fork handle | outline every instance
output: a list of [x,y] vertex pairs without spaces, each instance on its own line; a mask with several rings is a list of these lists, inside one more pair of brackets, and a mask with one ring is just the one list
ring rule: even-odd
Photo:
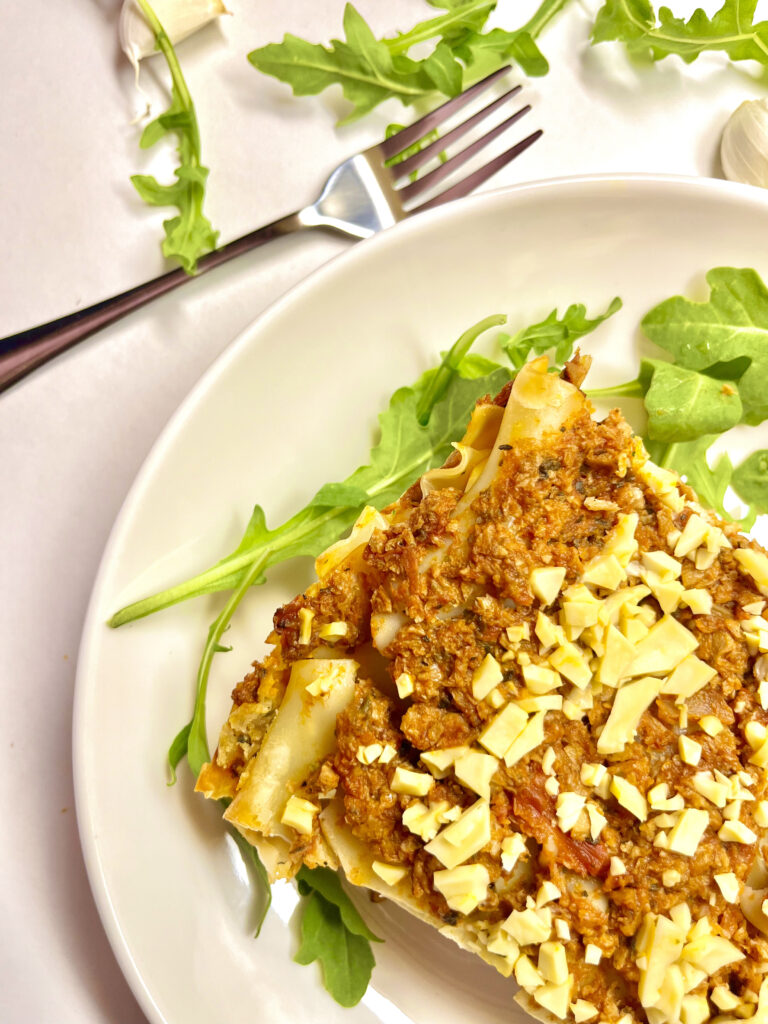
[[[193,279],[180,267],[152,280],[77,312],[21,332],[0,340],[0,392],[75,344],[147,303]],[[255,230],[211,252],[198,261],[196,277],[273,239],[316,224],[306,215],[309,211],[298,211]]]

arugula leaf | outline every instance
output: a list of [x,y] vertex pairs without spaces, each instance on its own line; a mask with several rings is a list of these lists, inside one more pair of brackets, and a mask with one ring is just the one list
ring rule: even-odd
[[368,939],[348,930],[345,926],[337,906],[323,898],[317,891],[313,890],[305,899],[301,923],[301,944],[294,958],[297,963],[307,965],[318,959],[322,966],[324,985],[336,1002],[345,1007],[355,1006],[363,996],[368,986],[375,961]]
[[[458,376],[452,379],[447,392],[434,408],[428,424],[424,427],[417,422],[416,413],[419,396],[415,388],[401,388],[393,395],[388,408],[379,418],[381,433],[380,442],[371,450],[371,463],[356,470],[344,483],[325,485],[305,507],[276,529],[267,529],[263,509],[256,505],[241,542],[231,554],[204,572],[182,583],[120,609],[109,621],[110,626],[117,627],[192,597],[240,586],[245,575],[253,574],[252,584],[262,583],[267,568],[289,558],[301,555],[316,556],[351,526],[363,505],[368,504],[381,508],[397,498],[420,475],[443,462],[451,450],[451,442],[461,435],[477,399],[486,393],[500,390],[509,378],[508,372],[500,368],[488,377],[468,380]],[[206,647],[210,656],[221,635],[217,626]]]
[[514,61],[527,76],[534,77],[546,75],[549,70],[549,64],[534,40],[553,17],[567,4],[570,0],[544,0],[528,22],[516,30],[511,31],[495,28],[485,33],[475,32],[455,45],[455,52],[464,62],[467,68],[467,77],[471,82],[481,79],[505,64]]
[[671,354],[675,362],[643,360],[638,378],[623,385],[590,391],[590,398],[643,397],[649,421],[646,444],[655,462],[676,470],[696,491],[701,501],[729,520],[734,518],[723,507],[729,485],[752,508],[739,524],[749,530],[758,512],[768,511],[768,484],[765,475],[768,459],[762,461],[759,451],[735,470],[728,455],[721,455],[711,468],[707,456],[714,439],[741,421],[756,425],[768,418],[768,395],[760,382],[768,373],[768,290],[755,270],[720,267],[706,273],[711,295],[705,302],[694,302],[678,295],[656,305],[641,321],[647,337]]
[[464,378],[470,380],[487,377],[501,369],[506,371],[509,379],[514,375],[511,372],[494,361],[478,354],[472,353],[468,353],[461,361],[458,371],[459,375]]
[[[452,378],[447,389],[432,408],[428,424],[418,423],[417,411],[422,402],[415,388],[400,388],[392,397],[388,410],[378,418],[382,429],[380,442],[371,452],[371,463],[358,469],[341,485],[331,484],[323,486],[308,505],[311,510],[334,510],[341,495],[346,503],[355,498],[354,519],[362,505],[371,504],[380,508],[397,499],[410,484],[429,468],[442,463],[451,450],[451,442],[461,435],[478,398],[490,391],[500,390],[509,377],[502,368],[488,378],[469,380],[456,376]],[[319,554],[313,542],[311,551],[303,553]]]
[[[229,831],[236,843],[247,866],[257,879],[260,898],[260,904],[258,908],[254,938],[259,937],[263,924],[272,902],[272,893],[267,871],[259,856],[258,852],[254,846],[248,842],[236,828],[230,825]],[[220,803],[226,806],[230,801],[221,799]]]
[[516,369],[520,369],[532,353],[538,356],[554,348],[554,365],[559,368],[571,357],[575,343],[582,337],[590,333],[622,307],[621,298],[615,297],[604,312],[593,319],[586,318],[586,308],[584,304],[573,304],[567,308],[562,318],[558,320],[557,309],[553,310],[544,320],[517,333],[514,337],[502,336],[500,342],[502,348]]
[[680,367],[705,372],[710,367],[740,359],[749,359],[749,365],[737,382],[745,422],[755,426],[768,417],[768,390],[765,385],[768,374],[768,290],[755,270],[721,267],[709,271],[705,277],[711,289],[709,299],[698,303],[677,295],[657,305],[643,318],[642,327],[648,337],[674,357]]
[[465,64],[470,81],[479,80],[491,74],[504,64],[513,61],[518,64],[523,72],[530,77],[541,77],[549,72],[549,63],[530,34],[522,30],[509,32],[497,27],[486,33],[475,33],[457,46],[455,51]]
[[734,471],[731,484],[738,496],[760,514],[768,514],[768,450],[764,449],[755,452],[742,462]]
[[[390,167],[403,162],[411,156],[421,151],[440,137],[437,129],[433,129],[420,139],[385,161],[385,166]],[[388,139],[403,130],[406,126],[399,123],[390,123],[385,130],[385,138]],[[442,151],[436,156],[440,163],[445,163],[448,158],[446,151]],[[409,176],[409,181],[416,181],[419,171],[415,170]]]
[[616,385],[607,386],[603,388],[590,389],[585,392],[591,399],[626,398],[636,398],[643,399],[647,391],[649,384],[649,380],[641,380],[639,377],[631,381]]
[[[446,12],[419,23],[407,32],[378,40],[357,10],[348,2],[344,15],[345,40],[332,40],[328,46],[312,43],[287,32],[282,41],[254,49],[247,58],[256,69],[290,85],[295,96],[315,95],[332,85],[340,85],[344,96],[353,104],[349,115],[339,123],[347,123],[364,115],[386,99],[397,98],[406,106],[437,92],[449,97],[458,94],[466,85],[515,60],[527,75],[543,75],[549,67],[533,39],[569,0],[543,0],[531,19],[518,30],[482,30],[497,0],[427,0]],[[436,41],[430,53],[417,60],[408,56],[411,48]]]
[[644,359],[640,379],[650,378],[650,384],[645,395],[645,405],[648,416],[648,435],[652,440],[677,443],[690,441],[708,434],[720,434],[740,422],[742,415],[742,405],[737,388],[733,383],[722,381],[672,363]]
[[439,38],[453,49],[472,33],[480,32],[490,14],[496,6],[497,0],[427,0],[430,6],[444,10],[448,13],[420,22],[408,31],[384,40],[393,55],[405,54],[413,47]]
[[210,627],[198,669],[194,711],[187,737],[186,757],[193,775],[198,776],[204,764],[210,760],[206,729],[206,698],[208,681],[214,655],[223,650],[219,642],[224,632],[228,629],[233,615],[248,590],[253,584],[262,578],[268,557],[263,553],[259,553],[241,575],[239,582],[230,595],[224,607]]
[[716,363],[702,371],[708,376],[715,379],[722,380],[733,383],[739,380],[744,374],[751,364],[751,358],[747,356],[742,356],[726,361]]
[[718,435],[707,435],[693,441],[667,444],[646,440],[646,445],[652,460],[662,467],[674,470],[694,489],[701,503],[717,512],[724,519],[737,522],[742,530],[749,530],[755,522],[757,512],[753,507],[742,520],[737,520],[725,508],[724,501],[728,487],[732,484],[734,469],[729,456],[725,453],[720,454],[710,468],[708,458],[709,450]]
[[449,14],[421,23],[408,32],[384,41],[393,53],[404,53],[413,46],[439,37],[466,64],[468,82],[477,81],[511,61],[518,63],[524,73],[530,76],[544,76],[549,69],[546,59],[533,41],[552,19],[571,0],[543,0],[528,22],[515,31],[495,28],[487,32],[481,31],[488,17],[496,5],[496,0],[447,0],[437,3],[427,0],[433,6],[447,9]]
[[667,444],[651,441],[647,442],[647,447],[652,460],[662,467],[674,470],[694,489],[702,502],[725,518],[730,519],[722,503],[734,469],[728,455],[722,455],[713,468],[708,468],[707,453],[716,437],[713,435],[701,437],[693,441]]
[[343,17],[346,41],[332,40],[329,47],[310,43],[290,33],[285,35],[282,43],[266,45],[249,53],[248,59],[255,68],[292,86],[294,96],[315,95],[334,83],[340,85],[344,95],[353,105],[352,112],[339,123],[347,123],[362,116],[386,99],[396,97],[407,105],[435,90],[434,82],[421,66],[403,57],[394,57],[384,42],[377,41],[361,15],[348,3]]
[[[170,746],[168,757],[171,773],[170,785],[176,783],[176,769],[182,758],[186,756],[191,772],[197,777],[205,763],[210,760],[206,728],[206,703],[207,687],[214,655],[232,649],[221,645],[220,641],[244,595],[257,579],[263,579],[263,559],[254,561],[233,592],[222,610],[210,627],[198,669],[193,718],[178,733]],[[237,843],[246,862],[258,881],[261,901],[257,917],[256,938],[258,936],[271,903],[271,889],[267,872],[256,849],[233,827],[229,825],[229,831]],[[220,803],[225,807],[229,805],[229,799],[221,799]]]
[[624,384],[589,391],[590,398],[643,397],[648,418],[647,439],[673,444],[691,441],[705,435],[722,433],[741,421],[743,409],[735,382],[687,369],[674,363],[644,358],[637,379]]
[[176,182],[161,185],[153,175],[132,175],[131,180],[142,199],[153,206],[177,206],[180,214],[163,222],[165,233],[162,250],[166,257],[177,259],[188,274],[195,274],[198,257],[215,249],[218,236],[203,212],[206,182],[209,171],[202,163],[199,129],[194,106],[176,54],[169,38],[147,0],[138,0],[143,14],[155,35],[157,48],[164,54],[171,76],[171,104],[168,110],[146,126],[140,140],[140,148],[149,148],[169,133],[176,133],[178,140],[179,165],[175,170]]
[[660,8],[657,16],[648,0],[607,0],[597,16],[592,35],[592,43],[617,40],[624,43],[631,54],[658,61],[672,54],[679,55],[687,64],[693,61],[702,53],[708,51],[724,51],[732,61],[753,60],[768,66],[768,22],[754,22],[757,0],[725,0],[722,6],[710,19],[702,9],[696,9],[688,21],[677,17],[666,7]]
[[723,506],[726,492],[732,478],[733,466],[729,456],[723,452],[710,468],[707,458],[708,451],[715,438],[710,436],[701,438],[692,442],[674,445],[670,458],[665,461],[666,466],[672,465],[676,470],[696,492],[698,498],[728,521],[734,519]]
[[416,416],[419,424],[427,425],[435,404],[442,399],[452,381],[460,371],[462,363],[470,348],[479,335],[494,326],[500,326],[506,322],[506,316],[499,314],[486,317],[463,333],[443,358],[441,364],[426,381],[423,377],[424,390],[418,401]]
[[365,61],[379,78],[383,80],[392,72],[393,66],[392,57],[386,46],[377,40],[364,18],[357,11],[352,4],[348,3],[345,8],[343,23],[348,47],[358,53]]
[[456,96],[462,91],[463,75],[462,65],[457,61],[448,45],[442,41],[437,44],[431,55],[423,61],[423,70],[429,77],[437,91],[448,97]]
[[[442,463],[451,450],[451,442],[462,434],[477,399],[488,393],[495,394],[510,380],[510,372],[491,360],[466,353],[480,332],[504,320],[500,315],[487,318],[464,333],[444,357],[440,367],[427,371],[413,387],[399,389],[392,397],[388,408],[379,418],[381,439],[371,452],[371,463],[356,470],[343,482],[324,485],[303,509],[276,529],[268,529],[262,508],[256,505],[240,543],[232,553],[202,573],[172,587],[120,609],[109,621],[110,627],[118,627],[190,598],[239,586],[255,559],[262,565],[251,583],[264,583],[264,572],[271,566],[292,557],[317,555],[350,528],[365,503],[381,508],[398,497],[423,472]],[[559,363],[570,357],[575,341],[593,330],[622,307],[620,298],[614,298],[604,313],[588,320],[583,303],[570,306],[560,321],[555,310],[539,324],[519,332],[516,337],[501,342],[517,370],[533,350],[537,355],[554,347]],[[209,638],[208,658],[214,653],[219,638]]]
[[169,786],[175,785],[177,781],[176,769],[181,761],[187,754],[188,743],[188,739],[191,728],[191,720],[178,733],[174,738],[169,748],[167,758],[169,769],[169,780],[167,784]]
[[383,941],[368,928],[343,887],[338,873],[328,868],[322,867],[311,869],[303,865],[296,874],[299,891],[304,896],[313,891],[317,892],[325,901],[331,903],[338,909],[345,928],[353,934],[378,942]]
[[343,888],[338,874],[327,868],[310,869],[303,865],[296,876],[299,891],[305,898],[301,924],[301,944],[294,960],[305,965],[319,959],[322,966],[325,987],[339,1004],[350,1008],[358,1003],[367,989],[375,961],[369,942],[381,940],[367,927]]

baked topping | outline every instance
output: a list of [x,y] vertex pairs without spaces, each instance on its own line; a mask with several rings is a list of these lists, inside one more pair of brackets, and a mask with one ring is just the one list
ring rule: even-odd
[[[344,684],[346,696],[322,751],[293,783],[274,822],[256,822],[240,745],[221,742],[217,768],[233,774],[238,792],[226,815],[237,824],[279,838],[283,864],[320,863],[337,827],[347,830],[373,876],[436,923],[458,928],[516,980],[531,1001],[558,1019],[601,1024],[689,1024],[768,1017],[768,991],[762,982],[768,957],[768,871],[762,858],[768,827],[768,665],[768,556],[700,507],[673,474],[652,465],[617,412],[596,423],[582,399],[546,431],[499,434],[459,488],[436,476],[422,496],[413,489],[388,512],[364,514],[360,544],[323,561],[323,581],[278,616],[275,653],[267,659],[257,701],[237,703],[226,727],[258,749],[262,736],[248,737],[250,724],[280,705],[296,665],[318,664],[304,673],[297,739],[312,737],[316,715]],[[333,664],[359,665],[354,682]]]

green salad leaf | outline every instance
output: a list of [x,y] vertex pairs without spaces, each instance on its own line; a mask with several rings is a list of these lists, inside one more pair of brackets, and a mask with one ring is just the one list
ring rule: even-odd
[[[386,411],[379,416],[380,440],[371,451],[370,464],[359,468],[343,482],[324,485],[306,506],[279,527],[268,529],[262,507],[256,506],[239,545],[231,554],[197,576],[119,610],[109,621],[109,625],[116,627],[193,597],[241,586],[245,576],[253,576],[249,585],[261,583],[268,568],[284,560],[302,555],[314,557],[336,540],[350,527],[364,505],[369,504],[381,508],[397,498],[414,480],[428,469],[441,464],[451,451],[451,442],[461,436],[477,399],[486,393],[499,391],[509,379],[509,371],[500,366],[487,377],[451,377],[448,387],[436,403],[426,424],[418,422],[417,409],[422,399],[421,392],[407,386],[395,392]],[[206,658],[209,662],[221,635],[222,622],[214,630],[206,647]]]
[[717,461],[711,470],[708,465],[707,455],[715,436],[704,436],[692,441],[677,443],[646,441],[646,446],[653,461],[658,465],[676,471],[696,491],[702,503],[725,518],[730,518],[725,511],[723,501],[732,476],[733,468],[729,458],[725,455]]
[[[309,42],[289,33],[281,43],[272,43],[254,50],[247,56],[253,67],[290,85],[296,96],[316,94],[332,85],[340,85],[352,108],[345,122],[365,115],[384,100],[395,98],[409,106],[436,92],[448,97],[512,61],[528,76],[546,75],[550,66],[534,40],[569,0],[542,0],[532,17],[518,29],[486,28],[487,20],[496,7],[496,0],[426,0],[444,12],[418,23],[410,30],[378,39],[353,5],[347,4],[344,17],[345,40],[332,40],[328,46]],[[711,17],[698,8],[688,20],[676,16],[667,6],[655,11],[649,0],[606,0],[596,15],[591,42],[622,41],[633,56],[656,61],[675,54],[689,64],[704,52],[721,51],[732,61],[754,60],[768,67],[768,21],[755,21],[757,0],[726,0]],[[432,44],[432,51],[422,56],[424,44]]]
[[742,500],[760,514],[768,514],[768,450],[764,449],[755,452],[744,460],[734,472],[731,483],[734,490]]
[[671,55],[678,55],[687,63],[694,61],[702,52],[722,51],[733,61],[754,60],[768,65],[768,22],[754,22],[757,0],[725,0],[722,6],[711,18],[698,7],[688,20],[675,16],[669,8],[661,7],[657,15],[648,0],[607,0],[599,12],[593,29],[592,42],[622,41],[631,54],[657,61]]
[[471,35],[481,31],[490,14],[494,10],[497,0],[426,0],[430,6],[446,12],[418,23],[413,28],[384,40],[393,55],[407,54],[412,48],[439,38],[449,47],[454,48]]
[[[433,129],[420,139],[385,161],[385,166],[394,166],[404,161],[422,150],[440,138],[437,129]],[[405,125],[398,123],[390,123],[385,130],[385,138],[388,139],[405,129]],[[438,155],[439,163],[445,163],[448,158],[446,151],[441,151]],[[410,172],[409,180],[414,181],[418,176],[418,170]]]
[[491,74],[506,63],[515,62],[528,77],[541,77],[549,72],[549,64],[530,33],[521,29],[510,32],[497,27],[487,32],[472,34],[464,41],[456,46],[455,51],[465,65],[468,81],[477,81]]
[[755,270],[720,267],[709,271],[706,276],[711,294],[706,301],[696,302],[681,296],[675,296],[657,305],[643,318],[642,327],[647,337],[672,355],[679,366],[704,372],[738,360],[746,367],[737,382],[739,396],[743,406],[743,418],[746,423],[756,426],[768,417],[768,390],[765,385],[768,374],[768,290]]
[[[706,435],[692,441],[677,443],[668,443],[646,440],[646,446],[653,461],[659,465],[677,472],[689,486],[693,488],[702,504],[712,509],[724,519],[733,521],[733,515],[726,510],[724,503],[728,487],[733,484],[734,468],[729,456],[725,452],[715,457],[710,465],[709,452],[718,435]],[[742,520],[737,520],[743,530],[749,530],[754,524],[758,510],[753,507]]]
[[307,876],[315,873],[303,868],[299,875],[299,889],[304,898],[301,922],[301,944],[294,958],[297,963],[307,965],[317,960],[322,967],[324,985],[337,1003],[344,1007],[352,1007],[358,1003],[367,989],[375,962],[368,935],[350,929],[338,904],[326,898]]
[[[206,697],[209,677],[214,655],[229,650],[220,644],[221,636],[228,628],[234,614],[246,593],[256,582],[262,580],[267,560],[263,553],[259,553],[241,574],[237,584],[231,592],[227,601],[219,614],[210,626],[198,669],[194,712],[186,738],[186,755],[189,766],[194,775],[198,776],[204,764],[210,760],[206,728]],[[172,743],[180,747],[179,733]]]
[[710,434],[720,434],[739,423],[742,417],[742,404],[737,387],[732,383],[717,379],[673,363],[654,360],[643,360],[640,379],[649,379],[649,385],[645,394],[645,405],[648,416],[648,436],[653,440],[669,442],[685,442]]
[[[333,39],[327,46],[310,42],[288,32],[281,43],[271,43],[251,51],[247,58],[256,69],[290,85],[295,96],[315,95],[332,85],[338,85],[353,107],[341,124],[361,118],[384,100],[395,98],[407,106],[438,93],[448,97],[457,95],[464,87],[515,60],[527,75],[545,75],[548,65],[533,39],[570,0],[544,0],[529,21],[518,29],[482,31],[497,0],[443,0],[432,4],[445,12],[417,24],[409,31],[379,40],[353,5],[347,2],[343,18],[344,40]],[[430,53],[415,60],[410,54],[412,48],[434,43]]]
[[340,85],[344,96],[352,105],[352,112],[340,123],[346,123],[364,115],[386,99],[395,98],[408,105],[436,90],[434,82],[422,65],[399,56],[393,57],[385,43],[377,41],[362,18],[351,4],[347,4],[344,15],[345,41],[332,40],[328,47],[312,43],[287,32],[282,42],[268,44],[249,53],[248,59],[256,69],[290,85],[295,96],[315,95],[332,85]]
[[581,338],[593,331],[622,307],[621,298],[615,297],[603,313],[592,319],[587,318],[585,305],[580,303],[570,305],[560,319],[555,309],[543,320],[522,330],[512,337],[504,336],[500,338],[501,347],[515,368],[520,369],[532,354],[540,355],[552,350],[554,367],[560,369],[572,355],[575,343]]
[[757,452],[736,469],[724,453],[710,467],[708,457],[714,439],[742,421],[755,427],[768,418],[768,394],[762,382],[768,374],[768,290],[755,270],[719,267],[705,274],[711,292],[707,300],[698,302],[676,295],[654,306],[641,321],[646,336],[671,356],[673,361],[643,360],[637,380],[590,392],[591,398],[643,397],[648,415],[647,445],[655,462],[677,471],[696,490],[701,501],[729,520],[733,518],[723,504],[728,485],[752,508],[740,525],[747,530],[768,502],[765,466]]
[[711,467],[708,461],[708,452],[715,438],[705,436],[694,441],[669,447],[664,462],[665,466],[674,468],[696,492],[701,501],[727,520],[734,518],[724,508],[724,499],[733,474],[733,465],[728,455],[724,453],[715,459]]
[[500,367],[498,363],[484,356],[474,353],[470,353],[461,360],[458,372],[461,377],[470,380],[487,377],[501,369],[505,370],[509,379],[513,377],[513,373],[505,367]]
[[[257,908],[254,937],[258,938],[265,919],[272,902],[272,892],[267,871],[255,847],[245,839],[238,829],[230,825],[228,829],[238,848],[248,869],[256,881],[256,888],[259,902]],[[226,807],[230,801],[222,800],[218,802]]]
[[528,77],[538,77],[546,75],[549,70],[549,63],[534,41],[551,20],[570,0],[544,0],[528,21],[518,29],[508,30],[497,27],[485,32],[477,31],[471,33],[454,44],[454,53],[465,63],[467,80],[471,82],[480,80],[506,64],[514,61]]
[[443,358],[440,366],[433,372],[423,377],[421,383],[423,390],[418,400],[416,411],[416,417],[419,424],[424,425],[428,423],[435,405],[443,398],[453,380],[461,374],[462,363],[467,356],[470,348],[479,335],[494,326],[500,326],[506,322],[506,316],[498,314],[487,317],[463,333],[451,349]]
[[312,869],[302,865],[296,876],[300,893],[306,895],[313,891],[317,893],[327,902],[336,907],[339,912],[342,923],[349,932],[375,942],[383,941],[369,929],[344,889],[338,873],[328,868],[320,867]]
[[179,731],[172,741],[168,751],[167,758],[169,773],[168,786],[175,785],[177,778],[177,768],[181,761],[185,758],[187,754],[189,734],[191,729],[192,724],[191,721],[184,725]]
[[199,257],[215,249],[218,235],[203,212],[206,183],[209,171],[202,163],[199,127],[193,102],[174,49],[163,27],[147,0],[138,0],[142,12],[155,35],[157,47],[164,55],[171,75],[171,104],[168,110],[146,126],[140,140],[140,148],[149,148],[169,134],[176,134],[178,141],[179,166],[175,170],[176,182],[162,185],[151,175],[133,175],[131,180],[142,199],[151,205],[178,207],[178,215],[164,221],[165,238],[161,247],[165,256],[177,260],[187,273],[194,275]]

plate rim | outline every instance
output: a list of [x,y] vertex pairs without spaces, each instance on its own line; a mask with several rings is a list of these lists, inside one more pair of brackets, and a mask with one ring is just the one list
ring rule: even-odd
[[242,350],[255,341],[264,326],[332,276],[343,273],[348,261],[364,259],[366,254],[398,243],[401,238],[425,230],[433,221],[465,217],[471,208],[502,203],[512,197],[582,188],[633,185],[643,188],[663,187],[671,190],[709,192],[724,200],[744,200],[768,213],[768,194],[753,186],[715,178],[686,175],[631,172],[559,176],[514,184],[475,194],[404,220],[329,259],[264,308],[219,353],[177,405],[151,445],[127,491],[111,527],[98,566],[85,613],[77,657],[72,717],[72,763],[78,836],[91,892],[110,947],[136,1000],[152,1024],[174,1024],[160,1008],[137,965],[113,903],[92,829],[91,784],[83,767],[84,716],[89,691],[86,680],[93,675],[86,669],[95,654],[96,630],[104,625],[97,613],[115,550],[119,545],[146,483],[178,436],[199,401]]

